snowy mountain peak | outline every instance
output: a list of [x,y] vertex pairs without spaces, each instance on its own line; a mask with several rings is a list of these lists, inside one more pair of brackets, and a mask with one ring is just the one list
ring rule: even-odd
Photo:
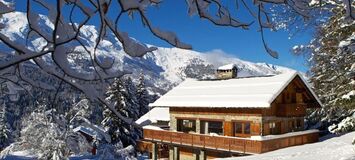
[[[237,58],[226,55],[222,55],[218,52],[214,53],[203,53],[191,50],[187,50],[176,48],[172,48],[156,47],[158,49],[139,58],[133,58],[124,53],[121,44],[113,34],[109,33],[99,45],[97,52],[98,57],[105,57],[104,61],[110,62],[106,57],[111,57],[114,62],[115,68],[119,70],[126,70],[131,71],[133,77],[137,77],[142,71],[144,74],[146,79],[146,83],[154,93],[164,93],[172,87],[183,81],[186,77],[195,78],[204,78],[214,76],[216,67],[227,64],[235,64],[238,69],[238,76],[254,76],[276,74],[289,71],[291,70],[287,68],[263,63],[254,63],[241,60]],[[26,14],[19,12],[13,12],[3,15],[0,19],[0,23],[5,24],[5,28],[1,28],[0,32],[7,35],[11,40],[25,44],[28,30],[29,30],[27,20]],[[86,45],[90,50],[94,47],[95,41],[98,35],[97,30],[95,26],[84,26],[81,30],[81,36]],[[50,33],[54,25],[44,16],[39,16],[41,24],[44,27],[42,29]],[[43,39],[35,38],[30,40],[34,49],[44,45],[45,41]],[[0,49],[9,50],[5,45],[0,43]],[[76,46],[72,46],[78,51],[83,51],[82,47]]]

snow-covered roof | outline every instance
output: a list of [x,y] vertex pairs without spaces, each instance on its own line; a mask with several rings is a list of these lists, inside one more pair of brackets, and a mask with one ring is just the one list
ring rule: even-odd
[[97,133],[93,130],[89,128],[87,128],[83,126],[79,126],[75,128],[74,127],[73,132],[77,132],[80,131],[86,134],[91,136],[92,137],[97,136],[95,137],[99,137]]
[[158,121],[170,121],[169,112],[169,108],[161,107],[155,107],[148,112],[137,120],[136,121],[137,124],[145,124],[156,123]]
[[157,130],[164,130],[162,128],[155,126],[151,125],[147,125],[142,127],[144,128],[142,129],[146,129]]
[[236,65],[234,64],[229,64],[222,66],[218,67],[218,70],[230,70],[236,67]]
[[303,78],[302,75],[295,71],[292,71],[287,73],[271,76],[242,78],[223,80],[202,80],[188,79],[161,97],[156,101],[149,105],[155,107],[199,107],[234,108],[268,108],[274,100],[294,78],[298,75],[306,85],[312,94],[317,100],[320,105],[321,105],[320,101]]

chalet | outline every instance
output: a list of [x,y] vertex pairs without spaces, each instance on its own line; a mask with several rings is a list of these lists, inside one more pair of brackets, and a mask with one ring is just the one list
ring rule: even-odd
[[222,66],[217,69],[217,75],[218,79],[226,79],[233,78],[237,77],[237,68],[235,64],[230,64]]
[[102,139],[100,135],[98,135],[95,131],[90,128],[88,128],[83,126],[79,126],[75,128],[74,127],[73,132],[75,132],[79,133],[83,136],[84,136],[87,141],[87,142],[91,143],[94,139],[94,137],[98,138],[98,140],[101,140]]
[[[308,143],[318,142],[318,130],[304,130],[304,118],[307,108],[317,108],[321,107],[320,101],[299,73],[295,72],[291,72],[277,75],[258,77],[240,78],[235,78],[237,70],[233,66],[229,66],[228,71],[222,71],[224,68],[218,70],[216,74],[222,74],[218,80],[200,80],[188,79],[161,97],[149,106],[154,107],[169,108],[170,124],[168,129],[144,128],[144,134],[143,143],[152,145],[149,150],[153,159],[161,158],[158,153],[163,145],[168,155],[169,159],[207,159],[211,158],[237,156],[251,154],[258,154],[286,147]],[[224,75],[230,72],[229,76]]]

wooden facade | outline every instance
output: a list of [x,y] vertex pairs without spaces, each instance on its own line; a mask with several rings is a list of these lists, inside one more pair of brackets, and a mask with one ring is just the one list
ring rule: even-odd
[[[184,148],[182,152],[185,156],[192,154],[196,159],[195,149],[202,150],[206,152],[203,159],[207,158],[209,153],[216,152],[232,154],[258,154],[286,147],[291,146],[314,142],[318,141],[318,132],[302,132],[304,129],[304,118],[307,108],[316,108],[321,106],[306,85],[298,75],[292,81],[288,83],[287,87],[279,93],[269,107],[242,108],[232,107],[227,108],[199,107],[170,107],[170,131],[161,131],[144,129],[144,140],[151,142],[170,145],[169,146]],[[264,137],[270,135],[280,135],[279,138],[265,139],[256,140],[252,137]],[[296,134],[289,134],[291,132]]]
[[[223,122],[223,127],[224,135],[226,136],[249,137],[255,135],[259,135],[282,134],[294,131],[303,130],[304,124],[303,118],[306,114],[306,109],[311,108],[320,107],[315,98],[307,89],[305,85],[299,77],[295,77],[289,84],[276,98],[272,103],[270,108],[214,108],[192,107],[170,107],[170,114],[172,119],[186,119],[198,121],[206,119],[211,121],[218,120]],[[235,134],[233,130],[235,130],[235,123],[240,122],[243,126],[246,123],[250,123],[250,133],[246,134],[243,133],[239,134]],[[171,130],[178,130],[172,126],[171,126]]]

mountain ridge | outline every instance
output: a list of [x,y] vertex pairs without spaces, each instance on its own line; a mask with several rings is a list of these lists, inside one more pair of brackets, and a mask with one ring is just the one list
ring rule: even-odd
[[[249,76],[257,76],[284,73],[293,70],[288,68],[265,63],[256,63],[245,61],[229,55],[223,54],[218,50],[213,53],[204,53],[195,51],[176,48],[171,48],[157,47],[155,51],[148,53],[142,57],[131,57],[123,52],[122,45],[112,33],[108,33],[99,45],[97,52],[98,57],[108,57],[114,60],[114,68],[117,70],[128,70],[136,80],[140,73],[143,72],[148,86],[152,92],[162,94],[181,82],[186,78],[204,78],[213,76],[214,72],[214,69],[221,65],[232,63],[236,64],[238,68],[238,76],[242,77]],[[0,19],[0,23],[4,23],[6,25],[0,31],[8,36],[10,39],[19,43],[27,43],[26,36],[29,29],[25,13],[17,12],[4,14]],[[95,26],[88,26],[83,27],[80,34],[87,48],[93,49],[98,34]],[[43,39],[39,38],[34,35],[30,35],[29,38],[31,50],[35,50],[45,45],[45,41]],[[39,17],[44,26],[41,28],[49,33],[53,26],[47,17],[40,15]],[[80,52],[84,51],[82,47],[71,44],[76,49],[73,49]],[[0,43],[0,50],[9,51],[10,49]],[[82,66],[77,66],[74,62],[72,68],[82,69]]]

